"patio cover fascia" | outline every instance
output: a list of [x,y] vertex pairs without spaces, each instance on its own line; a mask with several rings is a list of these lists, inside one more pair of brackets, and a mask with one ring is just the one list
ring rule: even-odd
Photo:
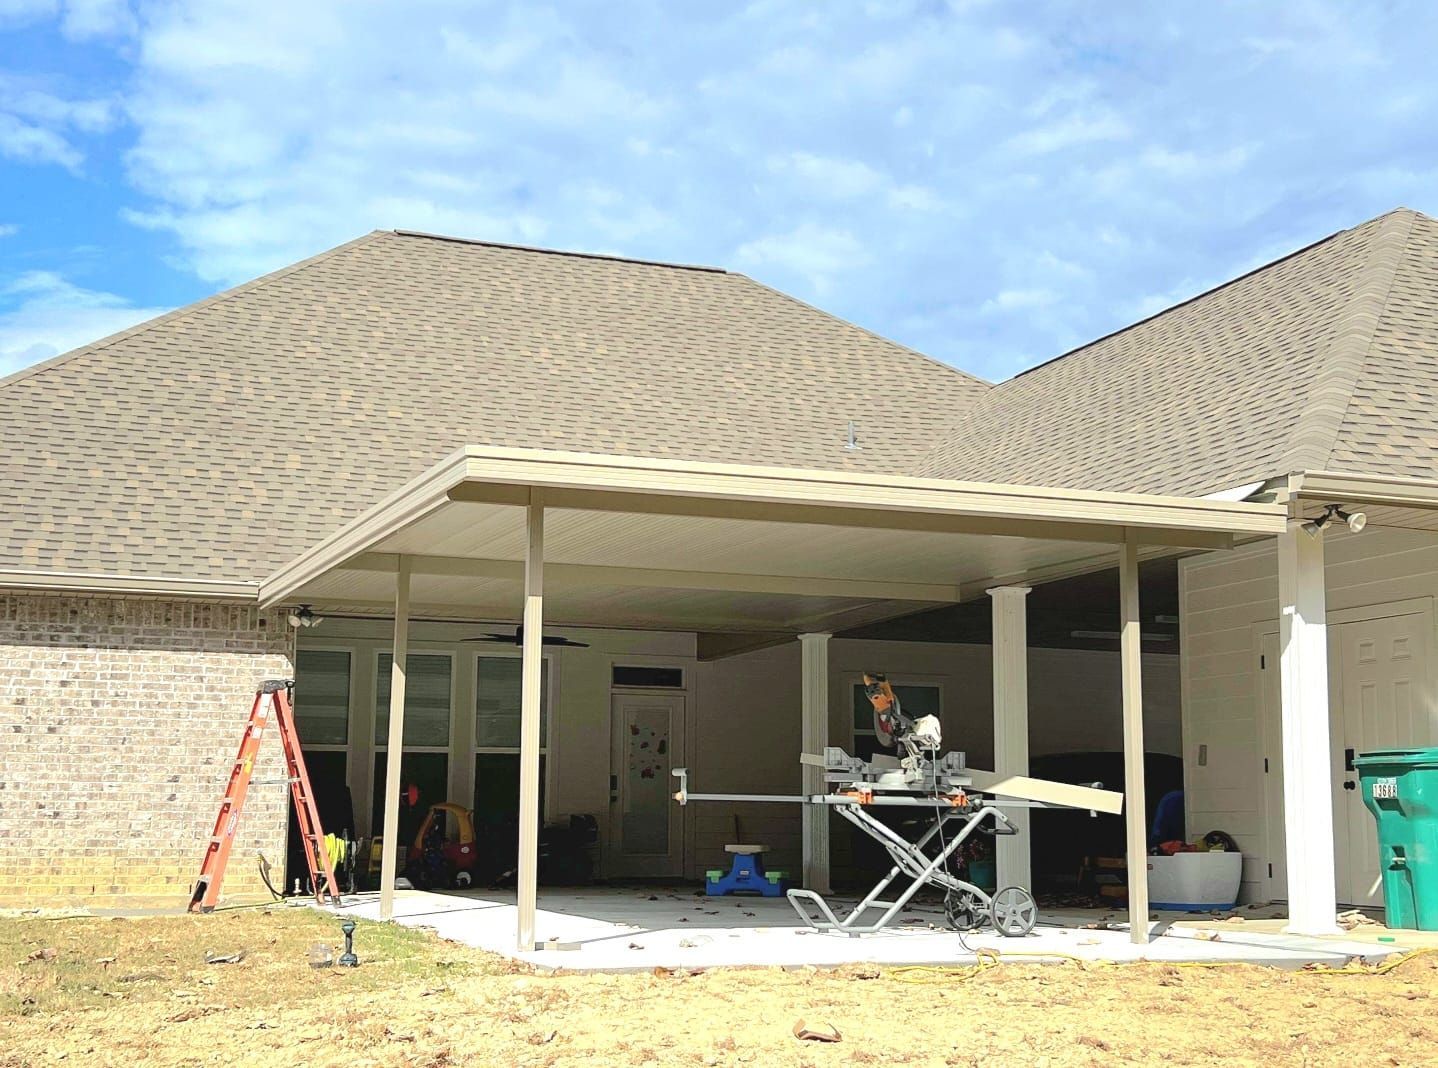
[[[542,499],[545,508],[891,530],[1039,539],[1120,546],[1130,530],[1142,546],[1201,550],[1227,548],[1238,539],[1281,533],[1285,511],[1278,505],[836,472],[473,446],[456,452],[260,582],[259,601],[263,607],[294,599],[308,582],[339,569],[373,570],[382,566],[372,555],[384,540],[448,508],[474,503],[525,507]],[[916,592],[915,600],[956,600],[937,583],[895,583],[895,600]],[[613,579],[638,578],[641,586],[678,578],[682,573],[636,574],[634,568],[617,568]],[[854,580],[853,595],[872,596],[880,590]],[[1022,575],[994,574],[972,585],[1021,579]],[[787,578],[801,584],[813,576],[793,573]],[[734,574],[736,590],[753,584]],[[765,577],[784,579],[765,564]],[[506,557],[520,565],[522,553]]]
[[[646,517],[669,516],[731,524],[736,520],[771,524],[800,548],[819,529],[898,531],[968,537],[971,548],[1014,538],[1113,544],[1119,566],[1127,850],[1131,857],[1146,854],[1138,565],[1140,544],[1206,549],[1228,546],[1234,537],[1277,535],[1288,529],[1285,508],[1274,505],[876,476],[565,453],[469,447],[438,465],[267,579],[259,592],[264,606],[292,599],[310,583],[387,547],[394,553],[394,620],[384,841],[397,841],[411,587],[415,558],[425,556],[423,540],[387,541],[456,509],[455,522],[427,528],[478,549],[492,544],[485,527],[475,537],[475,505],[523,515],[522,559],[523,607],[517,944],[525,952],[535,946],[539,814],[540,673],[544,619],[546,513],[600,512],[635,518],[634,539],[643,540]],[[823,748],[827,710],[824,686],[804,685],[805,749]],[[1147,940],[1147,877],[1142,864],[1129,866],[1130,937]],[[397,857],[393,844],[383,852],[380,917],[392,918]],[[995,642],[996,665],[1001,651],[1023,677],[1024,642],[1021,627],[1012,642]],[[788,575],[761,559],[769,580],[818,581],[798,568]],[[996,683],[996,725],[1011,702]],[[607,552],[628,545],[622,519]],[[1027,727],[1025,708],[1003,728]],[[634,577],[634,568],[618,568],[608,581]],[[729,575],[736,583],[752,583],[755,575]],[[817,847],[827,871],[827,838]],[[933,562],[939,570],[953,562],[946,556]]]

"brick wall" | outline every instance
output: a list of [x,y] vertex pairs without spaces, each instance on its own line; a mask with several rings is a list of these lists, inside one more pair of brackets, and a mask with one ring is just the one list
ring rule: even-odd
[[[235,605],[120,597],[0,593],[0,905],[55,905],[154,898],[186,902],[259,680],[292,675],[292,637],[282,613]],[[255,852],[260,851],[283,873],[288,793],[280,786],[257,786],[250,792],[225,883],[226,897],[260,891]],[[279,742],[272,736],[263,743],[256,779],[281,775]]]

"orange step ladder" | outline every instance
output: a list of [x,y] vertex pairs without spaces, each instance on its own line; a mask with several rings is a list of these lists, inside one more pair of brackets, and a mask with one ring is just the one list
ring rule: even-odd
[[249,717],[189,905],[189,912],[211,913],[218,902],[225,871],[249,787],[257,754],[271,714],[280,736],[286,763],[286,780],[289,784],[317,902],[338,904],[341,896],[326,846],[293,717],[291,694],[294,680],[266,680],[258,688]]

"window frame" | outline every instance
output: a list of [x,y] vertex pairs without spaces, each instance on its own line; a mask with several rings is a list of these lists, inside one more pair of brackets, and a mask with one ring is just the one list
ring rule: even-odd
[[[501,659],[522,660],[522,651],[517,649],[513,653],[506,650],[495,652],[479,650],[474,654],[471,674],[473,699],[470,715],[472,722],[472,738],[476,739],[471,748],[471,764],[473,756],[487,754],[520,756],[521,746],[482,746],[478,744],[478,703],[480,692],[479,668],[482,659]],[[541,691],[544,702],[543,714],[544,728],[540,740],[540,757],[547,757],[551,748],[551,742],[555,726],[554,706],[555,690],[554,670],[555,656],[545,651],[540,659],[544,676]]]
[[[296,646],[294,665],[296,680],[299,675],[299,658],[301,654],[311,652],[344,653],[348,660],[348,672],[346,718],[346,741],[342,743],[313,743],[301,741],[302,752],[346,752],[346,776],[353,757],[355,742],[355,731],[356,675],[359,652],[353,645],[330,643],[311,644],[307,642],[302,648]],[[297,733],[299,728],[298,702],[295,702],[294,716]]]
[[[426,656],[445,657],[449,662],[449,718],[446,745],[402,745],[400,753],[445,753],[452,761],[454,757],[455,712],[458,694],[458,682],[455,667],[457,655],[454,651],[445,649],[406,649],[406,660],[411,656]],[[388,753],[388,730],[382,739],[379,732],[380,700],[388,701],[388,693],[381,694],[379,666],[383,657],[393,653],[390,648],[377,648],[372,658],[371,674],[374,698],[374,707],[371,711],[372,754]]]

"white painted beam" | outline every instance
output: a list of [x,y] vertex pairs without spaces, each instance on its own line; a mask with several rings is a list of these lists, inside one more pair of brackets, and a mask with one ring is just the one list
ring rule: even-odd
[[[1007,776],[1028,776],[1029,764],[1026,598],[1031,588],[1023,586],[1004,586],[986,590],[992,600],[992,629],[994,752],[995,772]],[[1032,890],[1030,811],[1019,808],[1008,816],[1020,833],[1013,836],[996,836],[997,887],[1016,886]]]
[[1131,942],[1145,945],[1149,940],[1149,902],[1147,868],[1147,837],[1144,728],[1143,724],[1142,661],[1138,558],[1136,532],[1128,531],[1120,553],[1120,653],[1124,739],[1126,844],[1128,883],[1128,907]]
[[537,884],[540,766],[541,676],[543,664],[544,503],[540,491],[534,490],[527,508],[527,533],[521,667],[520,793],[517,899],[518,906],[517,945],[520,952],[528,952],[534,948],[537,904]]
[[1323,536],[1310,537],[1295,518],[1278,538],[1279,576],[1281,707],[1284,811],[1289,903],[1288,931],[1308,935],[1336,933],[1336,897]]
[[[831,635],[827,633],[806,633],[799,636],[801,647],[801,753],[822,755],[828,743],[829,697],[828,688],[828,647]],[[826,806],[803,805],[802,830],[803,886],[824,894],[830,893],[830,853],[829,812]],[[826,788],[823,769],[806,764],[802,766],[803,790],[808,795],[823,793]]]
[[380,910],[381,921],[393,919],[394,893],[398,858],[407,853],[407,844],[399,840],[399,800],[401,789],[404,717],[406,686],[410,585],[410,570],[408,557],[400,557],[396,573],[392,661],[384,807]]

